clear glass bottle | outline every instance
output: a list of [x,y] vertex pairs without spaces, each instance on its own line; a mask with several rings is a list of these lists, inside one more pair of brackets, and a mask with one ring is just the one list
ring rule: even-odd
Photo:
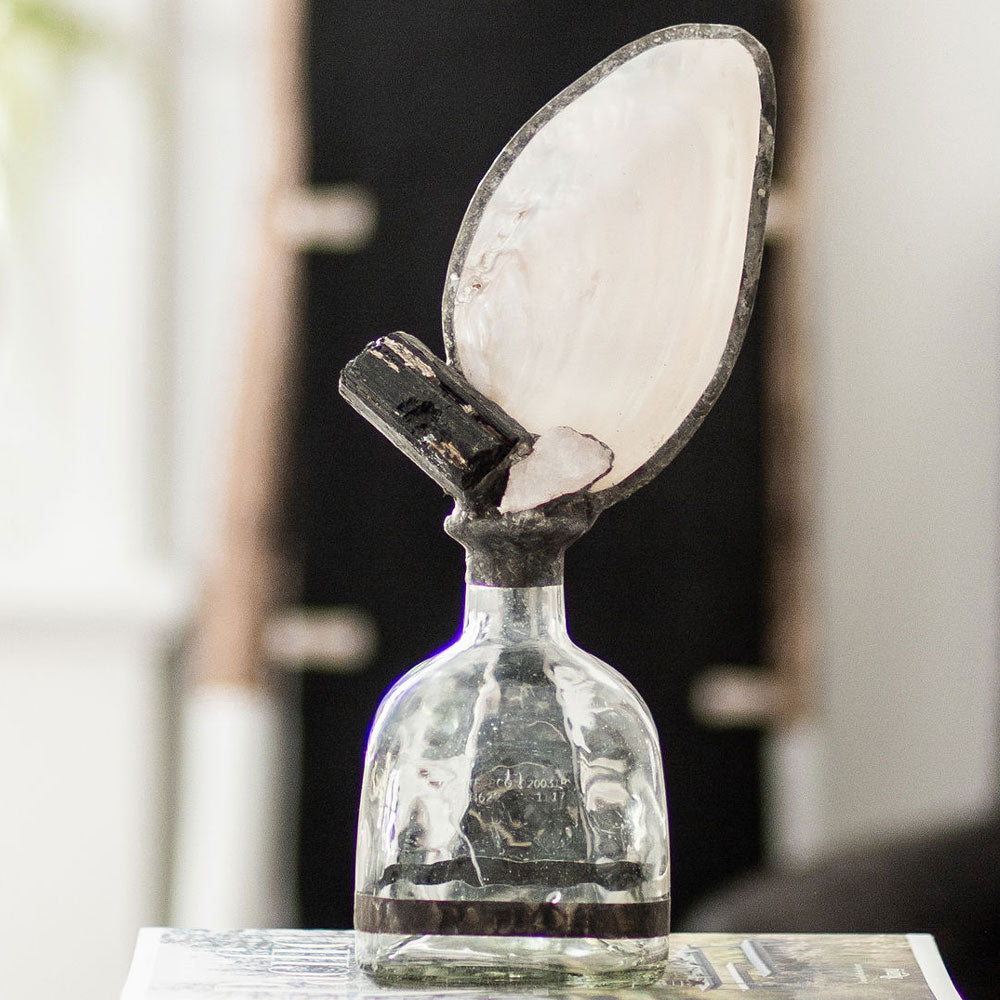
[[355,917],[358,963],[379,981],[498,982],[651,982],[659,976],[668,953],[669,881],[667,817],[661,756],[655,727],[640,696],[621,674],[574,644],[566,632],[561,555],[512,575],[517,586],[490,585],[481,578],[511,582],[492,552],[486,560],[462,538],[470,552],[464,628],[455,643],[406,673],[387,694],[376,715],[369,738],[358,830]]

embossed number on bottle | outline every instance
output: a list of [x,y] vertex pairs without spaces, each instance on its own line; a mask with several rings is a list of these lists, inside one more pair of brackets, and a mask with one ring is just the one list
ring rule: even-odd
[[538,803],[561,803],[572,786],[572,780],[549,765],[526,762],[510,767],[495,767],[478,775],[473,782],[472,801],[478,805],[491,805],[510,792],[515,791]]

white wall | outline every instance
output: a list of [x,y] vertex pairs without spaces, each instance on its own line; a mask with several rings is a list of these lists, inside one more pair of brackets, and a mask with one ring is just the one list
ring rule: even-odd
[[0,874],[1,994],[26,1000],[105,1000],[121,990],[138,926],[162,922],[166,916],[166,656],[197,595],[197,570],[209,540],[222,479],[222,449],[247,295],[260,170],[259,131],[266,77],[259,60],[261,0],[202,5],[166,0],[77,0],[74,6],[104,30],[109,43],[52,80],[44,107],[50,114],[16,204],[0,204]]
[[174,140],[175,220],[172,351],[174,368],[170,388],[174,451],[171,469],[175,499],[170,531],[174,553],[191,569],[203,568],[215,537],[228,458],[226,450],[233,414],[236,377],[240,374],[243,341],[250,326],[268,169],[271,164],[268,41],[271,0],[229,0],[207,4],[199,0],[164,0],[173,8],[177,31],[173,53],[176,111]]
[[813,241],[809,259],[808,334],[815,377],[815,527],[818,561],[820,708],[816,724],[798,733],[798,770],[786,777],[785,795],[799,822],[793,833],[793,853],[807,853],[831,844],[958,821],[973,815],[997,795],[998,611],[1000,607],[1000,118],[1000,7],[991,0],[920,4],[900,0],[805,4],[812,26],[813,117],[803,123],[816,142],[809,187]]
[[109,600],[102,610],[93,605],[64,616],[54,614],[47,598],[44,610],[7,600],[0,616],[0,785],[4,802],[0,827],[0,934],[3,940],[3,995],[30,1000],[70,997],[97,1000],[116,996],[125,977],[137,925],[162,922],[163,801],[162,626],[165,607]]
[[[2,230],[7,252],[0,266],[5,295],[0,327],[0,422],[2,437],[0,510],[0,938],[4,943],[3,994],[33,1000],[65,995],[94,1000],[115,995],[125,974],[136,924],[160,919],[162,887],[163,657],[184,600],[157,541],[157,498],[150,497],[151,469],[157,460],[155,416],[149,404],[159,328],[155,292],[157,197],[150,80],[133,58],[106,53],[89,57],[55,88],[48,130],[40,136],[32,182],[21,189]],[[137,46],[150,16],[150,4],[92,4],[88,11]]]

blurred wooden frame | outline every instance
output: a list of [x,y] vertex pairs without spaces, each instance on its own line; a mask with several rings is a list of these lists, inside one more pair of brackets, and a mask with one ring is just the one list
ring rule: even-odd
[[230,443],[222,524],[215,562],[210,568],[194,644],[192,663],[195,683],[260,686],[265,680],[263,649],[266,622],[279,602],[284,574],[278,538],[278,503],[282,471],[281,457],[288,439],[290,378],[300,281],[298,252],[279,235],[269,218],[287,192],[298,190],[305,176],[306,154],[301,75],[305,6],[297,0],[273,0],[268,48],[271,100],[269,119],[271,148],[265,222],[260,228],[252,309]]
[[222,524],[217,551],[208,574],[191,657],[193,683],[259,687],[266,684],[268,666],[307,663],[339,669],[358,669],[373,653],[374,625],[359,609],[333,609],[328,613],[285,613],[288,574],[280,542],[280,504],[294,395],[293,389],[303,250],[354,251],[370,239],[377,219],[375,202],[365,190],[350,183],[317,190],[306,187],[308,149],[303,77],[307,5],[301,0],[272,0],[270,28],[262,57],[269,65],[271,103],[268,118],[271,154],[257,249],[251,315],[230,438]]
[[808,2],[789,2],[790,34],[786,48],[783,123],[780,140],[785,144],[780,209],[772,247],[772,292],[768,303],[764,385],[765,469],[768,553],[765,662],[776,683],[771,722],[788,725],[813,712],[816,684],[815,594],[813,577],[814,549],[811,514],[815,504],[809,471],[813,466],[810,439],[815,395],[807,341],[806,268],[810,204],[808,178],[814,176],[807,133],[808,108],[812,105],[812,82],[808,70],[813,43]]
[[695,713],[708,724],[788,727],[809,717],[815,711],[816,667],[814,548],[812,521],[814,498],[809,472],[813,465],[811,439],[814,394],[808,344],[806,273],[811,203],[809,180],[814,175],[808,131],[814,86],[809,70],[814,41],[810,4],[789,0],[787,13],[789,29],[778,88],[778,118],[776,135],[781,173],[775,178],[768,221],[767,300],[766,304],[762,397],[763,401],[765,509],[765,625],[763,665],[722,665],[708,668],[691,691]]

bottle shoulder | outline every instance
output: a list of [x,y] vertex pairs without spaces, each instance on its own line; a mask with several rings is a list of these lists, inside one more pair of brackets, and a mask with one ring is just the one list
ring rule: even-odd
[[464,637],[408,670],[391,686],[381,702],[373,724],[373,734],[391,718],[397,719],[402,715],[424,715],[459,714],[476,703],[480,708],[491,700],[484,697],[484,689],[494,691],[499,699],[501,691],[519,689],[523,698],[544,697],[549,691],[568,714],[601,712],[602,725],[620,728],[637,726],[655,735],[655,727],[646,703],[631,682],[614,667],[580,647],[565,634],[557,638],[533,639],[520,642],[477,641]]

